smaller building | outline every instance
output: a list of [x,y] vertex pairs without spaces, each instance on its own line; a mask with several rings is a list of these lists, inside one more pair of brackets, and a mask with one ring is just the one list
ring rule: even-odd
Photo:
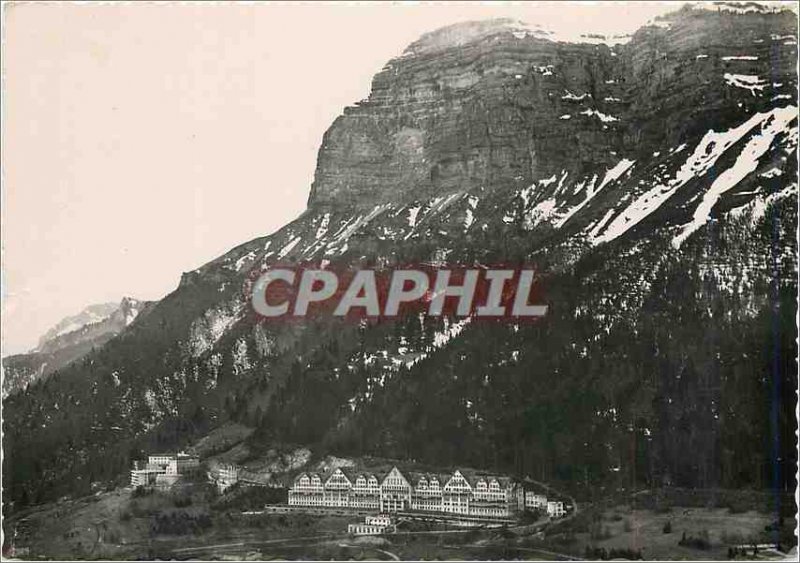
[[547,513],[549,517],[554,518],[559,518],[564,516],[566,512],[562,501],[547,501]]
[[173,460],[176,458],[175,454],[155,454],[148,456],[148,467],[154,469],[161,469],[166,470],[166,466]]
[[166,473],[174,475],[186,475],[196,473],[200,467],[199,458],[185,453],[181,452],[168,461],[166,465]]
[[529,491],[525,491],[525,508],[529,510],[541,510],[545,509],[548,503],[547,497],[543,494],[528,490]]
[[239,468],[234,465],[224,465],[219,468],[216,482],[219,492],[223,492],[240,481],[239,480]]
[[386,527],[393,524],[391,516],[384,514],[379,514],[365,517],[365,523],[375,525]]
[[132,487],[148,487],[154,485],[156,481],[160,471],[148,468],[140,469],[136,466],[131,472],[130,482]]
[[394,533],[397,529],[390,515],[383,514],[377,515],[369,516],[365,517],[364,523],[356,523],[348,525],[348,533],[356,535],[378,535],[388,533]]
[[176,454],[156,454],[148,456],[147,464],[134,461],[131,473],[131,486],[136,487],[143,487],[156,486],[160,488],[169,488],[183,476],[198,472],[200,468],[200,462],[197,456],[180,452]]

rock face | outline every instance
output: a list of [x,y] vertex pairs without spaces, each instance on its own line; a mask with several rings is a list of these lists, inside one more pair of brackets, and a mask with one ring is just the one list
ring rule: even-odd
[[[716,88],[728,74],[763,76],[760,92],[766,96],[793,95],[794,51],[784,43],[795,34],[794,15],[718,13],[685,9],[637,32],[627,45],[572,44],[550,41],[546,34],[509,20],[458,24],[425,35],[375,76],[369,97],[339,117],[324,136],[308,205],[371,205],[413,196],[434,196],[482,186],[525,186],[563,170],[579,175],[598,166],[612,164],[612,153],[637,155],[680,143],[711,121],[724,126],[731,118],[730,98],[738,97],[732,86]],[[747,100],[748,110],[764,100]]]
[[611,76],[612,51],[606,46],[557,44],[530,34],[508,21],[456,25],[424,36],[375,76],[369,98],[339,117],[325,135],[319,154],[317,171],[309,202],[311,206],[329,203],[370,205],[404,197],[445,195],[453,190],[502,185],[528,185],[537,177],[547,177],[569,157],[572,142],[613,146],[615,135],[601,135],[592,128],[576,136],[574,125],[558,118],[578,106],[575,101],[561,98],[569,91],[583,93],[593,91],[593,85]]
[[[664,481],[698,487],[767,487],[794,491],[797,226],[797,31],[792,13],[735,13],[685,9],[637,32],[626,45],[557,42],[542,32],[505,21],[459,25],[425,35],[375,77],[370,97],[337,119],[324,137],[307,212],[275,233],[243,244],[181,278],[178,288],[102,347],[4,402],[6,463],[3,474],[7,501],[24,504],[88,490],[87,474],[98,480],[123,479],[133,451],[188,447],[213,429],[234,422],[256,429],[233,453],[257,456],[280,444],[344,458],[363,455],[408,458],[439,465],[466,465],[546,479],[574,479],[612,488],[649,486]],[[280,265],[321,263],[331,268],[385,267],[419,262],[446,264],[534,264],[540,272],[549,315],[537,323],[492,323],[421,316],[356,323],[321,317],[294,322],[258,323],[248,300],[252,281],[261,271]]]
[[3,359],[3,397],[26,387],[35,381],[50,374],[83,357],[93,349],[101,346],[133,322],[140,313],[152,304],[124,296],[121,302],[91,305],[76,315],[65,318],[42,336],[36,349],[29,353],[10,356]]

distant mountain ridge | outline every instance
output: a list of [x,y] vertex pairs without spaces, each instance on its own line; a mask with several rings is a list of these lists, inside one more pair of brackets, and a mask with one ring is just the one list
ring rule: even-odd
[[60,321],[40,337],[37,348],[32,351],[41,351],[51,346],[59,347],[53,341],[59,337],[66,334],[78,331],[85,326],[90,324],[97,323],[106,319],[120,307],[120,303],[103,303],[88,306],[79,313],[65,318]]
[[152,304],[125,296],[119,303],[102,303],[88,306],[78,314],[64,318],[41,337],[36,348],[28,353],[9,356],[3,359],[3,397],[21,389],[82,357],[93,349],[102,345],[133,322],[140,313]]

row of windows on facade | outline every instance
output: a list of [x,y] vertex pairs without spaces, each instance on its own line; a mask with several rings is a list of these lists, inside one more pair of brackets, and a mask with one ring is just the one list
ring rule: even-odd
[[504,502],[496,503],[478,501],[463,497],[451,500],[445,497],[430,498],[406,497],[395,498],[385,496],[363,497],[342,496],[338,497],[327,494],[297,494],[289,491],[289,506],[300,506],[338,508],[351,508],[371,510],[377,510],[382,512],[417,511],[426,511],[478,516],[509,517],[511,512],[509,504]]

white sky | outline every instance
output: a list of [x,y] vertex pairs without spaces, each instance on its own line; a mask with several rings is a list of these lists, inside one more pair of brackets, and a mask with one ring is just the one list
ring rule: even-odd
[[117,301],[124,295],[157,300],[176,288],[181,272],[192,270],[236,245],[274,231],[304,210],[322,135],[343,107],[367,96],[372,75],[423,33],[458,21],[496,17],[515,17],[561,32],[628,34],[655,16],[678,8],[680,3],[555,3],[393,5],[167,4],[8,4],[4,5],[2,220],[2,354],[18,353],[35,346],[39,336],[62,318],[94,302]]

